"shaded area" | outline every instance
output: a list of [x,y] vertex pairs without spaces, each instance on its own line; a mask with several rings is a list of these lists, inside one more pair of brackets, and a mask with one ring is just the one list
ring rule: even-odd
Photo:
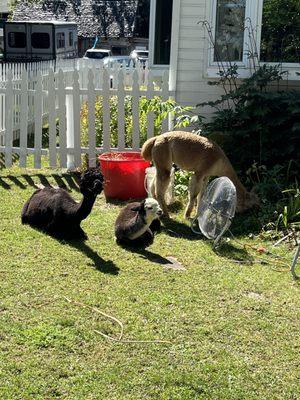
[[76,249],[82,253],[87,257],[93,262],[93,267],[99,271],[103,273],[109,274],[116,275],[119,273],[119,269],[113,261],[109,260],[105,260],[95,251],[90,247],[82,240],[72,240],[67,242],[65,241],[58,241],[63,245],[67,245]]
[[136,247],[136,248],[131,247],[124,245],[120,246],[132,253],[135,253],[140,255],[142,259],[146,259],[154,263],[162,265],[168,265],[170,264],[170,260],[156,253],[150,251],[146,249]]
[[203,236],[197,235],[193,233],[189,224],[189,222],[184,223],[171,219],[164,219],[163,222],[163,232],[167,234],[169,236],[177,238],[182,238],[190,240],[198,240],[203,238]]
[[[0,187],[6,190],[10,190],[15,186],[23,190],[28,188],[28,186],[32,187],[33,189],[37,189],[41,187],[41,185],[45,187],[52,187],[57,186],[66,190],[70,192],[73,191],[80,192],[79,186],[80,174],[81,173],[73,172],[72,173],[58,174],[53,173],[52,175],[46,176],[40,173],[35,174],[31,174],[11,175],[0,176]],[[50,180],[50,179],[55,182],[54,185]]]
[[217,255],[224,258],[228,259],[229,261],[245,263],[246,264],[252,264],[255,260],[253,256],[244,248],[234,246],[233,244],[222,241],[221,241],[220,245],[214,250]]

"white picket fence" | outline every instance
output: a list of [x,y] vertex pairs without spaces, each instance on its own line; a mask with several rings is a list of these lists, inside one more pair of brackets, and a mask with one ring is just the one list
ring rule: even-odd
[[[87,154],[90,166],[96,166],[96,154],[113,150],[124,151],[140,149],[140,130],[139,111],[140,97],[151,99],[157,96],[166,101],[172,94],[169,89],[167,72],[155,76],[147,67],[128,68],[117,66],[113,68],[105,68],[101,65],[87,65],[78,60],[57,65],[53,62],[23,66],[19,65],[13,66],[6,65],[0,69],[0,154],[4,153],[5,167],[12,167],[14,154],[18,155],[20,167],[27,167],[28,156],[33,154],[35,168],[41,168],[42,157],[46,157],[50,167],[73,168],[80,167],[82,162],[82,154]],[[118,139],[117,147],[112,148],[111,143],[110,120],[110,100],[113,95],[117,98]],[[132,108],[132,142],[131,147],[125,148],[125,111],[124,106],[125,96],[130,96]],[[95,106],[98,98],[102,98],[103,115],[102,128],[102,143],[96,148],[96,133]],[[81,147],[81,108],[84,101],[88,108],[88,147]],[[151,110],[147,116],[147,137],[152,137],[154,133],[154,114]],[[42,146],[43,127],[46,123],[48,127],[49,144],[46,149]],[[162,121],[161,132],[169,130],[169,122],[166,118]],[[29,141],[33,143],[32,147],[28,147]]]

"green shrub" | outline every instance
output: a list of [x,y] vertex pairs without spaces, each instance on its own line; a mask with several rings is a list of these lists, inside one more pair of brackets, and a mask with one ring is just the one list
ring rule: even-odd
[[282,208],[277,220],[277,229],[281,227],[285,229],[292,228],[300,229],[300,189],[297,185],[295,188],[289,189],[282,192],[286,196],[281,203],[282,203]]
[[[162,101],[160,97],[155,97],[150,100],[145,97],[141,97],[139,103],[139,118],[140,146],[144,143],[147,138],[147,131],[148,121],[147,116],[151,111],[154,116],[154,135],[157,135],[162,132],[162,122],[164,118],[168,118],[169,113],[176,119],[190,108],[188,107],[180,107],[172,100]],[[117,96],[112,96],[110,99],[110,139],[111,147],[117,147],[118,141],[118,100]],[[125,147],[132,147],[133,118],[132,113],[132,96],[126,96],[124,101],[125,123]],[[102,98],[98,96],[95,106],[95,118],[96,122],[95,126],[96,130],[96,146],[101,148],[103,137],[103,105]],[[88,145],[88,138],[87,134],[88,130],[88,104],[86,101],[82,106],[81,111],[82,145]]]
[[[273,167],[275,163],[285,166],[293,159],[297,159],[300,143],[300,92],[292,91],[283,91],[273,85],[283,79],[279,66],[272,67],[264,65],[257,70],[250,78],[245,79],[240,86],[230,85],[233,89],[225,94],[217,101],[201,103],[200,106],[211,106],[215,111],[212,121],[207,122],[203,118],[199,120],[199,127],[203,134],[216,139],[222,146],[237,170],[246,171],[254,162],[267,167]],[[232,67],[229,73],[231,80],[237,78],[236,69]],[[219,84],[225,85],[229,78],[223,75]]]

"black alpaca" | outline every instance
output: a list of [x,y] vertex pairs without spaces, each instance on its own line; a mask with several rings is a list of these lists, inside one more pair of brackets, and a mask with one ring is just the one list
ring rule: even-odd
[[23,224],[28,224],[33,227],[41,230],[59,239],[86,239],[87,237],[85,233],[80,226],[81,221],[85,219],[90,213],[96,199],[97,195],[101,193],[103,189],[103,176],[97,169],[89,169],[81,176],[80,185],[80,190],[84,197],[79,204],[62,188],[57,189],[49,187],[37,190],[25,204],[22,211],[21,218]]

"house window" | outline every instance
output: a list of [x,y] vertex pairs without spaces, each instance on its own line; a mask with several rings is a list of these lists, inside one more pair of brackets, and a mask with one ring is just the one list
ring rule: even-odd
[[26,34],[23,32],[9,32],[8,35],[8,43],[9,47],[14,48],[25,48],[26,46]]
[[216,21],[215,47],[214,52],[214,61],[242,61],[243,57],[244,31],[245,10],[246,6],[246,0],[217,0]]
[[48,33],[42,32],[36,32],[32,34],[31,35],[31,44],[33,48],[40,49],[48,49],[50,46],[50,36]]
[[56,36],[57,45],[57,49],[64,48],[65,46],[65,34],[63,33],[57,33]]
[[171,36],[172,16],[172,12],[173,0],[156,0],[155,17],[155,26],[154,49],[154,64],[163,65],[168,65],[170,61],[170,52]]
[[73,36],[73,32],[69,32],[69,46],[72,47],[74,42]]
[[267,62],[300,63],[300,0],[285,0],[284,5],[273,0],[264,0],[262,20],[262,28],[260,52],[260,61]]
[[278,0],[214,0],[214,13],[213,17],[214,35],[214,49],[211,51],[212,55],[211,59],[213,63],[220,61],[227,62],[234,62],[241,66],[249,67],[251,56],[259,56],[260,62],[271,63],[281,63],[299,65],[300,61],[300,0],[285,0],[284,4]]

